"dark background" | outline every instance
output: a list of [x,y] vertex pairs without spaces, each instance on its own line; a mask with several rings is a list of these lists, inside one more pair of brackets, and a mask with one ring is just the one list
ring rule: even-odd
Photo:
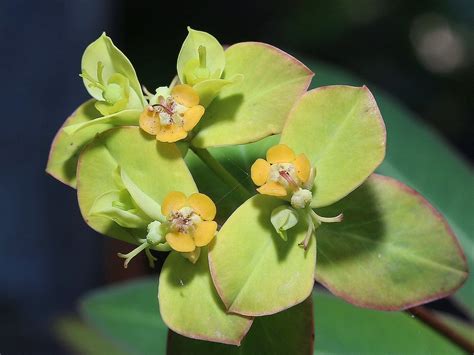
[[379,0],[283,1],[196,2],[190,4],[183,2],[98,0],[56,1],[0,0],[0,19],[2,129],[0,144],[1,169],[0,182],[0,212],[2,232],[0,238],[0,353],[5,354],[30,353],[61,353],[65,351],[49,332],[55,317],[74,310],[77,299],[87,290],[145,272],[145,263],[136,262],[126,271],[121,270],[121,261],[114,256],[118,251],[127,251],[130,247],[106,239],[92,232],[81,219],[74,191],[44,173],[50,143],[63,121],[88,96],[78,76],[82,51],[105,30],[134,64],[142,83],[151,88],[167,84],[174,75],[176,58],[188,25],[212,33],[224,44],[250,40],[267,42],[299,56],[314,58],[338,65],[377,85],[397,97],[444,137],[472,162],[473,155],[474,69],[474,3],[470,0],[429,0],[407,1]]

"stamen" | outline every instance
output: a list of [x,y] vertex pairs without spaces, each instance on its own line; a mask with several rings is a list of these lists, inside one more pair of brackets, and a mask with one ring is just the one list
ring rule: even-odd
[[286,170],[281,170],[279,173],[281,177],[285,179],[288,183],[291,186],[296,187],[298,186],[296,182],[295,181]]

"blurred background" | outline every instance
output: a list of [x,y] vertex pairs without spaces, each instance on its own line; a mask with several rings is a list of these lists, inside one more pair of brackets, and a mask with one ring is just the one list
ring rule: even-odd
[[141,82],[150,88],[168,84],[174,74],[176,58],[188,26],[209,32],[226,44],[250,40],[267,42],[302,58],[316,59],[344,68],[396,97],[441,135],[469,162],[473,160],[474,66],[474,5],[472,0],[430,0],[408,1],[386,0],[340,0],[326,1],[304,0],[283,1],[273,0],[205,3],[163,2],[144,0],[90,0],[65,1],[0,0],[2,85],[0,89],[4,127],[0,140],[1,171],[0,178],[1,203],[0,268],[0,353],[5,354],[30,353],[59,353],[65,351],[49,331],[56,316],[74,311],[79,296],[88,290],[147,272],[145,261],[134,261],[125,272],[115,253],[129,250],[129,246],[101,237],[87,227],[80,216],[74,191],[44,173],[50,144],[57,130],[70,113],[88,97],[79,77],[81,55],[86,46],[105,30],[134,64]]

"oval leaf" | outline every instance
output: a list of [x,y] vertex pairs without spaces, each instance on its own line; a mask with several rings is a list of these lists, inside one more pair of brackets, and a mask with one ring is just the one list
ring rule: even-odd
[[158,295],[161,315],[163,320],[169,328],[178,333],[192,338],[228,344],[239,345],[252,323],[252,319],[234,314],[228,314],[218,295],[215,290],[209,271],[207,248],[202,248],[200,257],[195,265],[176,252],[170,253],[163,266],[160,276]]
[[80,152],[87,143],[98,133],[113,127],[111,124],[102,124],[87,128],[73,135],[66,134],[63,129],[66,126],[88,122],[101,116],[94,106],[96,100],[89,100],[78,107],[67,119],[57,133],[52,143],[47,163],[46,172],[58,180],[74,188],[76,185],[76,175],[77,163]]
[[[105,82],[115,73],[119,73],[129,80],[129,84],[132,90],[127,107],[128,108],[143,109],[145,102],[142,92],[141,86],[139,82],[135,71],[132,65],[126,56],[115,46],[110,38],[104,32],[98,39],[90,44],[85,50],[82,58],[81,67],[83,71],[85,71],[95,79],[97,74],[98,62],[103,64],[102,77]],[[91,87],[89,80],[84,78],[84,85],[91,96],[98,100],[103,100],[102,94],[102,90],[95,87]]]
[[251,329],[244,339],[239,347],[195,340],[180,335],[170,331],[168,338],[168,354],[179,355],[197,354],[216,355],[226,354],[227,355],[251,355],[255,354],[264,355],[291,354],[313,354],[314,329],[313,320],[313,312],[312,299],[308,298],[306,301],[285,311],[269,316],[255,318]]
[[[312,295],[315,318],[314,331],[317,340],[314,346],[314,354],[321,354],[461,354],[465,353],[447,339],[425,325],[416,318],[402,312],[382,312],[355,307],[324,292],[316,291]],[[83,301],[81,309],[89,325],[98,330],[122,350],[138,354],[165,353],[167,328],[156,311],[156,280],[144,279],[102,289],[89,294]],[[239,347],[195,340],[171,333],[168,338],[168,354],[239,354],[243,355],[258,354],[306,354],[308,345],[312,340],[311,310],[307,308],[310,302],[306,301],[300,305],[271,316],[255,318],[253,325]],[[82,344],[91,339],[82,337]],[[340,331],[343,323],[345,331]]]
[[217,235],[216,243],[211,246],[209,257],[209,263],[214,283],[221,298],[229,311],[250,316],[258,316],[271,314],[284,310],[305,300],[311,294],[316,258],[316,249],[314,237],[312,238],[307,252],[297,245],[305,238],[306,224],[301,222],[296,226],[287,231],[288,240],[284,241],[276,232],[270,220],[272,211],[286,202],[269,196],[256,195],[248,200],[235,211],[227,221]]
[[208,108],[198,127],[199,131],[192,142],[194,146],[201,148],[253,142],[272,134],[281,132],[284,123],[295,100],[301,96],[307,88],[311,80],[313,73],[299,61],[279,49],[263,43],[239,43],[228,48],[225,53],[226,57],[226,67],[223,78],[228,80],[238,74],[243,74],[242,82],[224,87]]
[[[141,279],[114,286],[103,288],[89,293],[82,299],[80,310],[87,323],[93,327],[96,334],[98,329],[102,334],[107,334],[106,339],[112,342],[127,354],[133,350],[133,354],[166,354],[168,329],[161,319],[156,303],[156,293],[158,286],[155,280]],[[82,338],[82,343],[90,340]]]
[[421,195],[394,179],[374,174],[359,188],[340,202],[321,212],[329,214],[343,211],[345,219],[342,223],[332,224],[324,224],[317,230],[318,246],[318,262],[316,270],[316,279],[328,288],[333,293],[358,306],[386,310],[400,310],[447,296],[455,291],[467,279],[467,265],[461,249],[450,228],[442,217]]
[[383,121],[374,98],[366,87],[361,88],[346,86],[329,86],[310,91],[301,98],[295,105],[283,130],[280,143],[288,144],[297,154],[304,153],[315,167],[317,172],[313,192],[312,207],[326,206],[337,201],[358,187],[375,169],[383,160],[385,153],[385,129]]
[[120,167],[141,191],[159,204],[170,191],[181,191],[188,195],[197,191],[194,181],[186,166],[176,145],[158,142],[154,138],[142,133],[138,127],[122,127],[109,130],[100,135],[91,142],[81,154],[78,167],[78,199],[81,212],[86,222],[94,229],[100,233],[136,244],[135,238],[131,238],[130,231],[120,227],[109,219],[98,216],[90,216],[90,210],[96,198],[106,192],[116,189],[116,168]]

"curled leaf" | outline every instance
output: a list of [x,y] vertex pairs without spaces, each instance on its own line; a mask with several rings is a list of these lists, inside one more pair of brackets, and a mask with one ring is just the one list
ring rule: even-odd
[[[124,108],[131,109],[143,109],[145,102],[143,97],[142,90],[135,71],[132,65],[126,56],[115,46],[110,38],[104,32],[99,38],[88,46],[84,52],[81,63],[82,75],[86,89],[92,97],[99,101],[106,102],[113,105],[124,98],[125,91],[130,89],[126,104]],[[110,106],[107,112],[111,113]],[[122,102],[119,106],[124,106]],[[98,105],[104,108],[106,108],[102,105]]]
[[177,70],[180,81],[185,84],[194,85],[202,81],[210,79],[219,79],[224,71],[225,63],[225,56],[223,47],[213,36],[205,32],[193,30],[188,26],[188,35],[182,45],[177,62]]

